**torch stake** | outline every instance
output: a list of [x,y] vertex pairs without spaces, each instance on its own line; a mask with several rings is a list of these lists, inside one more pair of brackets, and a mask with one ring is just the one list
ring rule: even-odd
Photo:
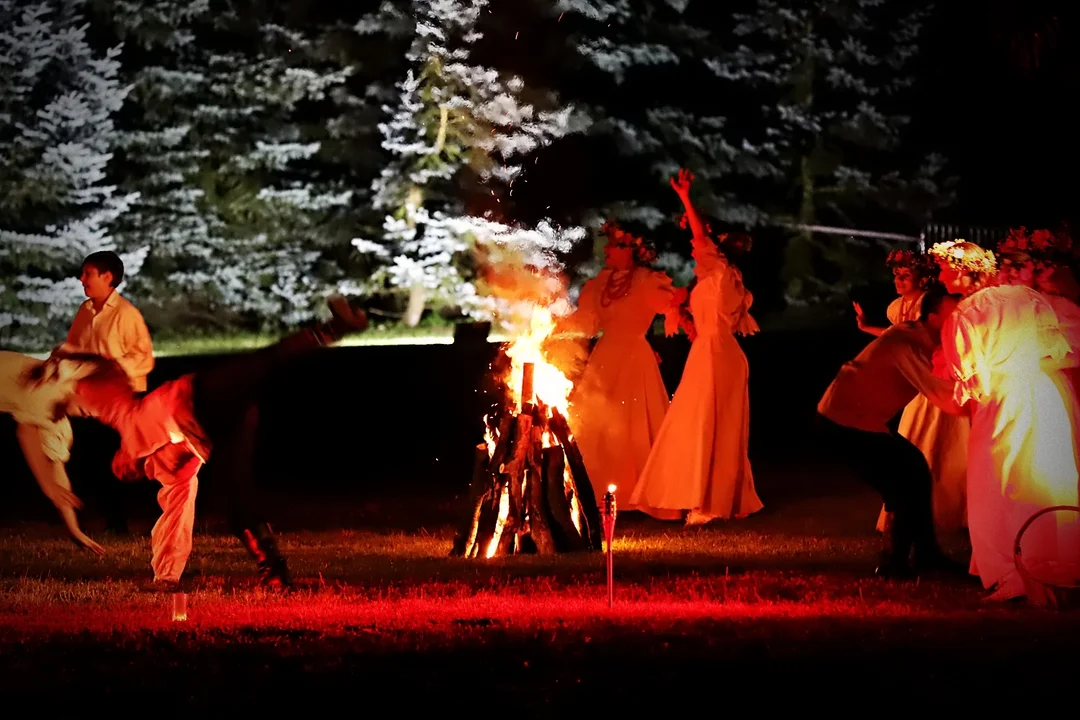
[[609,535],[607,550],[607,573],[608,595],[609,608],[613,608],[614,593],[613,570],[613,555],[610,536]]
[[607,580],[609,609],[613,607],[614,598],[613,553],[612,545],[617,508],[614,492],[616,488],[614,485],[609,485],[608,490],[604,497],[603,522],[607,546]]

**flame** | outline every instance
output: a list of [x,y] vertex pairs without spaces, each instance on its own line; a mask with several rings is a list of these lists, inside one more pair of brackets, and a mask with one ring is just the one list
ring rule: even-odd
[[[488,291],[506,306],[503,319],[512,337],[503,352],[510,363],[504,376],[499,379],[505,388],[507,404],[519,409],[528,404],[543,404],[548,420],[556,409],[573,428],[574,415],[570,400],[574,385],[561,368],[549,361],[543,350],[545,343],[556,329],[556,317],[569,311],[565,278],[549,271],[503,265],[486,267],[483,274]],[[508,527],[510,505],[509,488],[504,485],[500,493],[496,526],[491,540],[483,551],[486,558],[495,557],[504,532],[513,530]],[[584,526],[584,513],[576,493],[573,475],[568,462],[563,469],[564,490],[570,507],[571,520],[579,534]],[[493,458],[500,438],[499,429],[490,422],[490,416],[484,416],[484,439],[489,459]],[[541,442],[544,449],[558,445],[558,440],[550,428],[544,428]],[[523,397],[526,365],[532,366],[532,391],[528,397]],[[537,480],[526,475],[522,484],[523,496],[529,483]],[[571,357],[563,359],[572,364],[576,361]]]
[[[550,407],[557,408],[565,417],[570,411],[569,398],[573,389],[573,384],[560,369],[547,361],[541,348],[556,326],[551,310],[545,307],[534,307],[527,331],[517,336],[505,351],[513,363],[509,376],[505,381],[513,402],[519,405],[537,400]],[[533,397],[522,399],[524,368],[526,364],[533,364]]]

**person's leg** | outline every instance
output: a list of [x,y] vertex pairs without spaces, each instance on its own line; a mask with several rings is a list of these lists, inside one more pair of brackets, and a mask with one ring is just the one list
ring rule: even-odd
[[227,505],[227,518],[230,529],[240,540],[257,562],[261,585],[273,588],[286,588],[293,585],[285,558],[280,554],[256,487],[255,476],[255,450],[258,427],[259,413],[257,405],[251,405],[231,434],[223,438],[214,451],[215,471],[224,483],[222,489]]
[[899,511],[906,503],[899,488],[901,475],[892,471],[896,447],[888,433],[863,431],[841,426],[819,415],[818,421],[823,442],[834,454],[848,459],[861,480],[881,495],[886,512],[892,514],[893,518],[882,538],[882,549],[879,563],[875,571],[878,575],[903,576],[908,573],[908,561],[912,545],[911,526],[907,516]]
[[196,498],[198,490],[198,473],[203,465],[184,443],[167,445],[145,460],[146,476],[162,484],[157,497],[162,514],[151,531],[152,564],[155,585],[165,589],[173,589],[180,580],[192,549]]

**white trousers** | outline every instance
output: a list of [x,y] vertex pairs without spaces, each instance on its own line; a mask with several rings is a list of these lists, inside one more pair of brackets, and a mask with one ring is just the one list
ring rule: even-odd
[[203,463],[190,449],[186,441],[165,446],[145,460],[146,476],[162,484],[157,497],[162,514],[151,531],[152,558],[151,563],[156,581],[178,582],[186,566],[193,544],[193,532],[195,516],[195,503],[198,486],[198,472]]

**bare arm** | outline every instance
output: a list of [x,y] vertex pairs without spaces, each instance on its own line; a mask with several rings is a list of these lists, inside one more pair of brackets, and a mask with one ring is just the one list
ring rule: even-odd
[[708,238],[707,229],[697,213],[690,199],[690,187],[693,180],[693,175],[685,169],[681,169],[677,177],[671,179],[671,185],[683,203],[694,240],[704,240]]
[[48,457],[42,432],[39,427],[20,423],[17,427],[17,437],[27,462],[35,478],[43,492],[55,506],[60,514],[69,533],[75,542],[98,555],[104,555],[104,548],[81,532],[75,511],[83,505],[74,494],[63,464]]
[[875,336],[880,336],[887,328],[870,325],[866,320],[864,312],[859,303],[853,303],[856,315],[857,326],[861,330]]

